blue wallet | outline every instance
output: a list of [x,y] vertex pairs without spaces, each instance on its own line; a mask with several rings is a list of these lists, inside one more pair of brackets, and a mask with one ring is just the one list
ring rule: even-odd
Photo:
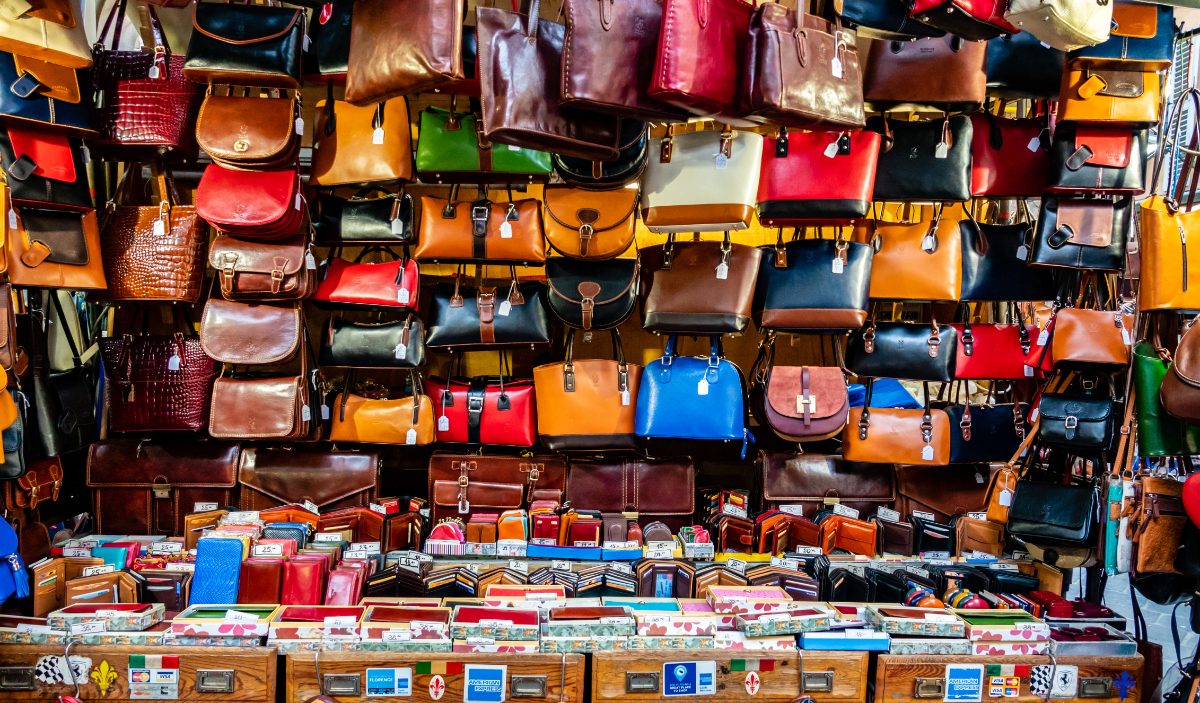
[[190,604],[229,604],[237,602],[240,571],[244,544],[240,539],[210,537],[199,539],[197,547],[197,553],[191,589]]

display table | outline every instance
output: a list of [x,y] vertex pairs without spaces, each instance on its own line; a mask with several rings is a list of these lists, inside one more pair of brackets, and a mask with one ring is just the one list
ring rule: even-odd
[[[950,700],[948,690],[948,666],[983,665],[985,669],[983,698],[1026,703],[1044,701],[1049,697],[1057,701],[1081,700],[1122,702],[1139,700],[1144,661],[1140,654],[1124,657],[1063,657],[1053,660],[1048,656],[914,656],[880,655],[877,664],[874,701],[878,703],[917,703],[930,700]],[[1018,679],[1016,696],[991,696],[989,689],[993,672],[1000,677]],[[1040,695],[1031,690],[1032,683],[1047,680],[1052,672],[1059,688]]]

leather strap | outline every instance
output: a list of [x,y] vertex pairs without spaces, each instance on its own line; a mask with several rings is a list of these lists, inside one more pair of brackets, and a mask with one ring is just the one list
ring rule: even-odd
[[467,414],[468,442],[474,444],[481,444],[481,430],[482,416],[486,400],[487,379],[482,377],[471,378],[467,394]]
[[495,330],[496,299],[496,287],[488,287],[479,289],[477,295],[477,303],[480,331],[480,341],[484,344],[492,344],[496,343]]
[[476,259],[487,259],[487,244],[488,224],[491,208],[491,203],[486,197],[482,197],[472,203],[470,213],[472,237],[472,257]]

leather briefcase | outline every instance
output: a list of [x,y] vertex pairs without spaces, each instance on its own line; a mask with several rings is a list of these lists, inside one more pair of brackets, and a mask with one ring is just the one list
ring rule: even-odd
[[543,189],[544,216],[543,223],[546,239],[552,249],[566,257],[589,260],[603,260],[619,256],[633,244],[639,195],[637,190],[626,188],[599,190],[552,185]]
[[316,265],[305,233],[298,233],[283,242],[252,242],[218,234],[209,249],[209,263],[216,271],[222,296],[227,299],[245,301],[296,300],[308,297],[316,286]]
[[347,102],[332,99],[332,82],[328,84],[329,98],[316,104],[317,118],[315,127],[310,184],[324,188],[386,184],[413,180],[411,132],[406,100],[394,99],[369,106],[357,107]]
[[430,522],[435,524],[444,518],[457,516],[464,517],[473,512],[495,512],[525,508],[534,501],[550,501],[556,504],[562,504],[566,481],[566,461],[556,456],[517,457],[443,453],[437,452],[430,457],[428,493],[431,505]]
[[904,517],[911,516],[914,511],[930,512],[937,521],[946,521],[956,514],[984,511],[986,507],[986,495],[990,476],[1005,466],[998,463],[939,467],[896,465],[895,470],[897,492],[896,509]]
[[276,6],[265,6],[236,3],[196,2],[193,10],[192,31],[183,71],[187,79],[204,84],[225,84],[290,89],[300,89],[302,81],[302,57],[306,26],[305,9]]
[[935,104],[950,109],[976,109],[983,103],[986,93],[986,42],[966,41],[956,35],[906,41],[874,42],[868,55],[863,85],[864,98],[875,106],[899,103]]
[[866,514],[874,513],[877,508],[890,506],[896,498],[896,486],[893,472],[890,467],[844,461],[839,456],[805,453],[784,453],[763,451],[758,454],[762,479],[764,504],[774,507],[782,505],[801,505],[806,516],[812,517],[835,501]]
[[197,510],[198,504],[208,503],[220,507],[232,504],[237,477],[239,444],[201,441],[155,442],[134,439],[102,441],[92,444],[88,451],[86,483],[92,491],[93,513],[97,529],[109,534],[150,534],[185,535],[185,516]]
[[284,169],[296,165],[303,135],[296,132],[296,120],[302,115],[298,98],[237,95],[227,90],[225,94],[209,93],[204,99],[196,119],[196,140],[200,148],[207,153],[214,162],[233,168],[262,169]]
[[676,242],[676,234],[669,235],[667,244],[647,248],[642,251],[642,277],[641,286],[643,325],[648,331],[678,334],[719,334],[743,332],[750,322],[755,283],[763,253],[760,249],[730,242],[730,235],[727,230],[722,241],[694,241]]
[[695,469],[691,461],[684,459],[597,461],[572,461],[567,473],[566,500],[577,509],[600,511],[604,514],[630,512],[638,513],[638,524],[670,520],[683,522],[691,519],[694,513]]
[[312,502],[323,512],[352,507],[367,507],[376,500],[380,460],[377,454],[366,452],[328,452],[281,448],[276,449],[260,447],[243,449],[238,464],[238,491],[237,504],[240,510],[258,510],[307,501]]

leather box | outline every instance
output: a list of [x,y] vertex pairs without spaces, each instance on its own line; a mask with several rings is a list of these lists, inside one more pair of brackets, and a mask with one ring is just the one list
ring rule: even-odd
[[325,511],[354,507],[368,507],[376,498],[379,463],[378,454],[362,452],[321,452],[285,449],[249,448],[242,452],[238,468],[238,505],[240,510],[259,510],[309,500]]
[[526,507],[534,500],[550,500],[561,504],[566,481],[566,465],[563,459],[551,456],[517,457],[466,455],[435,453],[429,461],[429,494],[432,505],[430,522],[435,524],[442,518],[465,515],[474,511],[498,512]]
[[826,506],[826,501],[839,502],[866,515],[872,513],[880,506],[889,507],[896,498],[895,482],[891,466],[846,462],[833,455],[776,453],[760,452],[760,462],[765,506],[775,507],[785,504],[798,504],[803,506],[806,515],[811,516]]
[[97,532],[111,534],[150,534],[185,535],[185,516],[194,511],[197,503],[215,503],[218,507],[232,504],[236,482],[239,444],[198,441],[174,443],[147,442],[135,440],[116,440],[93,443],[89,450],[87,468],[87,486],[92,489],[93,512]]
[[566,500],[576,509],[595,510],[605,513],[637,512],[640,525],[673,517],[681,525],[690,520],[694,512],[695,472],[692,462],[685,458],[670,460],[615,460],[592,462],[572,462],[567,474]]

